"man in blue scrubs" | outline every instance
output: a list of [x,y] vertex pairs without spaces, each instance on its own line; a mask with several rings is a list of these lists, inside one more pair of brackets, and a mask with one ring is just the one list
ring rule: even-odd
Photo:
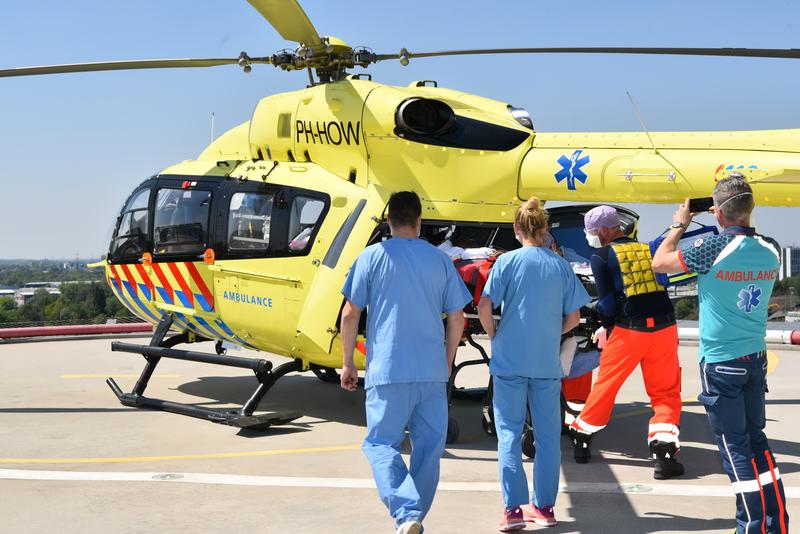
[[[439,463],[445,447],[448,419],[446,385],[463,329],[463,307],[472,299],[448,255],[419,238],[421,223],[421,202],[415,192],[397,192],[391,196],[388,206],[388,223],[393,238],[368,247],[360,254],[351,269],[341,292],[347,300],[342,313],[341,332],[344,353],[341,385],[345,390],[356,391],[357,373],[353,358],[361,312],[367,310],[366,343],[367,368],[365,377],[367,432],[362,448],[371,465],[379,494],[394,520],[397,534],[417,534],[422,532],[422,521],[431,507],[439,479]],[[409,432],[412,448],[410,468],[402,461],[401,450],[407,428]],[[441,319],[446,314],[446,332]]]

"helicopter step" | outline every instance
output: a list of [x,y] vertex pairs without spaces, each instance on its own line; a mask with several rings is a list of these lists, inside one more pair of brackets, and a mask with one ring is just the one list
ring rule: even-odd
[[[159,410],[207,420],[236,427],[257,430],[265,430],[271,426],[285,424],[299,418],[301,414],[289,411],[254,414],[258,404],[271,387],[283,376],[289,373],[302,370],[302,362],[297,359],[274,368],[270,361],[262,359],[255,359],[174,349],[175,345],[191,341],[186,333],[165,339],[172,322],[171,315],[164,313],[155,330],[149,346],[118,342],[113,342],[111,346],[112,351],[142,354],[147,362],[131,393],[124,393],[113,378],[108,378],[106,382],[117,397],[122,405],[132,407]],[[249,369],[253,371],[259,383],[252,395],[239,410],[212,409],[193,405],[145,397],[144,392],[153,373],[161,358],[168,358]]]

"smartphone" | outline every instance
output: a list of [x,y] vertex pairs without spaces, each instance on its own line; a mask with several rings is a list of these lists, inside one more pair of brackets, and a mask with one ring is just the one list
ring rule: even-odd
[[713,198],[711,197],[704,197],[702,198],[690,199],[689,204],[689,209],[691,213],[699,213],[708,212],[710,208],[714,205]]

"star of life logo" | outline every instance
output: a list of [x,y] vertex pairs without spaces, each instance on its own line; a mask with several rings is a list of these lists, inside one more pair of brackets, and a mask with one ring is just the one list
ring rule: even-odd
[[570,158],[563,154],[556,162],[563,167],[554,176],[558,184],[566,179],[567,189],[573,191],[577,190],[576,180],[584,184],[588,181],[588,176],[581,168],[590,162],[590,157],[588,154],[582,157],[583,150],[578,150],[574,151]]
[[751,313],[753,309],[758,307],[761,303],[760,298],[762,294],[762,290],[754,284],[751,284],[740,290],[739,295],[738,293],[739,300],[737,304],[738,308],[747,313]]

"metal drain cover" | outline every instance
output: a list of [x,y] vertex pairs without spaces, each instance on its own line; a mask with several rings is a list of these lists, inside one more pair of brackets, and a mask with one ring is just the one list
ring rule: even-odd
[[624,493],[647,493],[653,490],[652,486],[641,484],[626,484],[620,486]]
[[183,475],[179,474],[168,473],[166,474],[162,474],[154,475],[152,478],[156,480],[174,480],[178,479],[183,478]]

